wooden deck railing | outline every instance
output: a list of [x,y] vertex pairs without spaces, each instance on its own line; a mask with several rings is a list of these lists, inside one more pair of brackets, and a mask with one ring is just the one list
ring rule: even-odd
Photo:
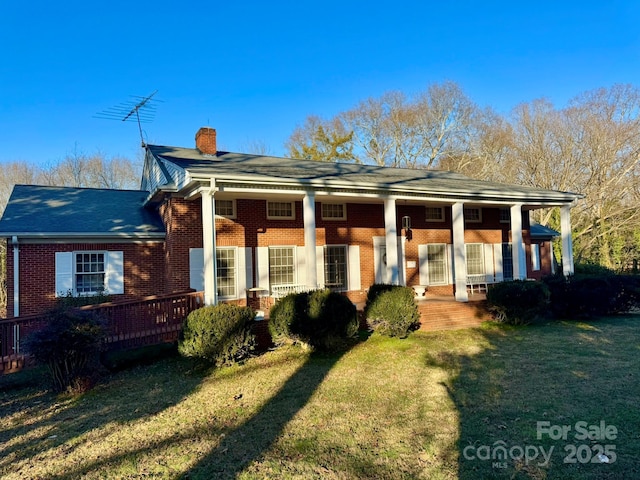
[[[80,307],[81,310],[97,311],[106,318],[108,331],[107,349],[123,349],[174,341],[177,340],[184,320],[190,312],[204,305],[203,292],[194,292],[190,291],[158,296],[152,296],[125,302],[114,302]],[[0,320],[0,374],[22,368],[27,360],[22,347],[23,340],[32,332],[44,326],[45,320],[44,315],[32,315]]]

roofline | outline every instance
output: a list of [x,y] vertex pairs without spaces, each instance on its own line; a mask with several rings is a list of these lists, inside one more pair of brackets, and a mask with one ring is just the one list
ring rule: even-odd
[[137,240],[165,240],[166,234],[161,232],[155,233],[133,233],[129,232],[115,233],[93,232],[0,232],[0,238],[5,238],[18,237],[18,239],[59,239],[66,238],[76,239],[80,238],[101,239],[119,239],[124,240],[128,239]]
[[332,189],[362,190],[392,196],[406,194],[430,195],[449,198],[464,197],[472,200],[489,197],[497,199],[531,201],[543,201],[547,203],[559,203],[563,204],[573,202],[584,197],[584,195],[567,192],[562,192],[551,190],[546,190],[539,192],[524,193],[511,190],[497,191],[482,190],[477,192],[466,190],[449,190],[423,189],[414,187],[392,188],[385,184],[360,183],[348,182],[298,181],[287,179],[266,179],[254,176],[220,177],[213,175],[199,175],[190,177],[191,182],[186,183],[181,190],[193,190],[198,188],[195,184],[201,183],[210,184],[211,179],[215,179],[217,185],[226,183],[240,185],[244,184],[248,187],[255,185],[274,186],[294,188],[298,189],[302,186],[312,187],[315,191],[318,187]]

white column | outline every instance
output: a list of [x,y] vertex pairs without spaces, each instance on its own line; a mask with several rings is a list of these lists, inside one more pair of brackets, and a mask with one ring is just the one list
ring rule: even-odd
[[567,276],[574,274],[574,265],[572,241],[571,228],[570,213],[571,205],[565,205],[561,207],[561,231],[562,253],[562,262],[563,274]]
[[304,242],[305,241],[306,270],[307,286],[317,287],[317,273],[316,252],[316,230],[315,207],[315,196],[314,192],[307,192],[303,199]]
[[464,204],[459,202],[452,205],[453,249],[454,270],[455,296],[456,300],[460,302],[468,302],[467,283],[466,254],[464,235]]
[[205,305],[213,305],[217,304],[216,260],[215,251],[216,246],[215,235],[215,206],[214,191],[215,181],[212,180],[211,189],[201,192],[202,206],[203,249],[204,261],[204,299]]
[[387,267],[389,274],[390,283],[396,285],[400,284],[399,283],[398,250],[397,232],[396,205],[395,199],[385,199],[384,204],[385,234],[386,255],[387,261]]
[[523,244],[522,227],[522,204],[516,204],[511,206],[510,210],[511,224],[512,250],[513,276],[514,280],[521,280],[526,278],[526,269],[523,273],[521,266],[526,265],[525,258],[525,253]]

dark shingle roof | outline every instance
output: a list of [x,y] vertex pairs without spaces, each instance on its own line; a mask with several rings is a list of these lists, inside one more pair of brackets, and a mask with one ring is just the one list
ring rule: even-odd
[[26,237],[79,236],[123,237],[144,238],[164,236],[164,227],[158,214],[142,206],[149,192],[141,191],[60,187],[25,185],[16,185],[12,193],[0,222],[0,235],[5,237],[15,235]]
[[[244,178],[268,182],[278,181],[312,185],[333,186],[365,186],[391,192],[409,191],[440,194],[469,196],[481,198],[504,197],[569,202],[581,196],[576,194],[516,185],[512,185],[476,180],[454,172],[435,170],[395,168],[372,165],[315,161],[226,152],[219,152],[215,155],[204,155],[198,149],[165,146],[147,145],[149,151],[157,158],[164,162],[170,162],[193,177],[210,175],[218,178],[233,177],[240,180]],[[181,183],[179,179],[173,177],[166,182]]]
[[561,235],[560,233],[555,230],[548,227],[536,223],[532,223],[530,227],[530,234],[532,238],[540,238],[538,239],[557,237]]

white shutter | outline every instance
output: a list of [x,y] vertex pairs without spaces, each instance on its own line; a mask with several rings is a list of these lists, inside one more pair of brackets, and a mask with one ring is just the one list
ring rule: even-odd
[[455,279],[454,256],[454,250],[452,244],[447,244],[446,247],[448,255],[447,254],[448,266],[449,284],[455,284]]
[[191,288],[197,291],[204,291],[204,248],[189,248],[189,284]]
[[325,284],[324,271],[324,246],[316,246],[316,255],[317,277],[317,283],[319,288],[324,288]]
[[503,244],[494,244],[493,246],[495,262],[495,282],[501,282],[504,280],[503,267],[503,256],[502,254]]
[[428,271],[428,245],[418,245],[419,270],[419,281],[421,285],[428,285],[429,280]]
[[349,261],[348,270],[349,268],[348,281],[349,281],[348,290],[352,291],[361,289],[360,257],[360,247],[357,245],[348,246],[348,263]]
[[[244,273],[246,278],[245,283],[246,288],[249,289],[253,287],[253,266],[252,247],[245,247],[244,250],[245,265],[245,269]],[[242,249],[240,249],[240,255],[242,255]]]
[[493,244],[483,244],[484,253],[484,257],[485,275],[488,283],[493,283],[494,279],[494,274],[495,272],[494,267]]
[[235,252],[237,257],[237,289],[236,298],[241,299],[246,298],[247,290],[252,287],[251,248],[238,247]]
[[55,296],[57,297],[66,296],[68,292],[73,292],[73,252],[55,252]]
[[296,249],[296,266],[295,264],[297,283],[303,285],[312,284],[312,282],[307,283],[306,255],[305,254],[306,250],[306,246],[297,246]]
[[105,289],[107,294],[124,294],[124,278],[123,251],[112,251],[105,253],[106,259],[105,284]]
[[257,287],[263,288],[270,291],[269,272],[269,252],[268,247],[256,247],[256,278],[258,283]]
[[521,279],[526,279],[528,276],[526,257],[526,246],[524,242],[522,244],[522,249],[523,254],[520,260],[520,271]]
[[539,271],[541,267],[540,266],[540,245],[536,243],[532,243],[531,246],[531,253],[532,271]]

